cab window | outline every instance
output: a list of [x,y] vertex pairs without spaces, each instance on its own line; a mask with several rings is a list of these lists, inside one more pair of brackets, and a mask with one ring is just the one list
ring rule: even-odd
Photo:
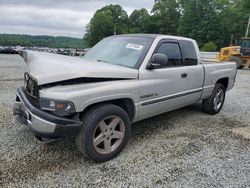
[[182,65],[182,58],[180,48],[178,43],[172,42],[167,42],[165,43],[161,43],[159,47],[156,51],[155,53],[160,53],[164,54],[168,56],[168,63],[167,67],[183,66]]
[[190,41],[186,41],[182,40],[184,41],[180,41],[180,43],[182,47],[183,59],[185,67],[186,66],[191,66],[196,65],[198,64],[198,60],[196,51],[194,46],[192,42]]
[[228,55],[229,54],[229,50],[224,50],[223,55]]
[[242,48],[250,48],[250,40],[242,40]]

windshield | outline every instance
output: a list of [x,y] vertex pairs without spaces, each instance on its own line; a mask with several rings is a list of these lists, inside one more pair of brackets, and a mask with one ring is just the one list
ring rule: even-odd
[[250,48],[250,39],[246,40],[242,40],[242,48]]
[[92,61],[100,61],[112,64],[128,67],[134,68],[138,68],[138,64],[140,64],[144,58],[147,52],[153,41],[154,40],[149,38],[133,37],[118,36],[116,37],[109,37],[104,39],[94,46],[83,58]]

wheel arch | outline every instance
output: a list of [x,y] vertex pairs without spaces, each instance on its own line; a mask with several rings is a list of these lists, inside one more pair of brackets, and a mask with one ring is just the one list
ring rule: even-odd
[[106,100],[108,101],[97,102],[89,105],[80,113],[83,114],[90,109],[95,107],[96,106],[103,104],[112,104],[116,105],[120,107],[127,112],[128,115],[131,121],[133,121],[136,115],[136,109],[133,99],[129,98],[119,98],[121,99]]
[[227,91],[229,80],[229,78],[227,77],[223,77],[225,78],[221,78],[215,83],[219,83],[222,84],[225,88]]

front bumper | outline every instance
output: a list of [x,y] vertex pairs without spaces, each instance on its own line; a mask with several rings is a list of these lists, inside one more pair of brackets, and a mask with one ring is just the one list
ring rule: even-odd
[[55,138],[73,136],[77,134],[79,132],[82,125],[82,122],[77,120],[70,119],[54,115],[50,113],[43,111],[36,107],[30,102],[29,97],[26,93],[24,87],[20,87],[17,91],[17,94],[13,109],[13,114],[17,116],[17,120],[21,123],[26,125],[31,129],[35,136],[37,136],[47,138]]

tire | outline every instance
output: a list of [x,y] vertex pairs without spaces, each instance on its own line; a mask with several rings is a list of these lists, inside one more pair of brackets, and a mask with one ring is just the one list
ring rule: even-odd
[[127,113],[120,107],[116,105],[110,104],[101,104],[93,107],[84,114],[81,118],[83,122],[83,126],[81,131],[76,137],[76,144],[78,148],[83,154],[86,157],[96,162],[104,162],[112,159],[118,155],[122,150],[125,146],[130,136],[131,132],[131,122],[129,117]]
[[241,66],[237,69],[243,69],[244,67],[245,66]]
[[217,83],[210,97],[202,102],[203,111],[207,113],[212,115],[216,114],[220,112],[223,106],[225,99],[225,88],[223,84]]
[[242,66],[242,61],[239,57],[233,56],[229,58],[228,61],[232,62],[236,62],[237,68],[237,69],[241,69],[245,66]]

